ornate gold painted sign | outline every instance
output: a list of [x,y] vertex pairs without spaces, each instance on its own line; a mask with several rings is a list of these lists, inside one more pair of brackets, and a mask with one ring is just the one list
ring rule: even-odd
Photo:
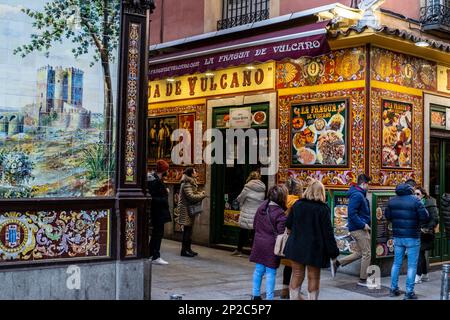
[[257,65],[252,68],[243,67],[220,70],[210,73],[189,75],[167,80],[150,81],[148,95],[150,104],[168,101],[188,99],[217,95],[232,94],[258,90],[274,89],[274,82],[275,62],[270,62]]

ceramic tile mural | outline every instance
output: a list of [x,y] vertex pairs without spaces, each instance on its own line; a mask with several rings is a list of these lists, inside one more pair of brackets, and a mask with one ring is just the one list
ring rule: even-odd
[[330,52],[329,54],[313,58],[307,57],[303,57],[299,59],[277,63],[276,84],[278,89],[287,88],[293,88],[306,86],[326,84],[346,81],[365,80],[365,70],[366,56],[364,47],[356,47],[358,48],[343,49]]
[[[172,142],[166,139],[174,129],[185,129],[193,133],[194,127],[194,121],[202,121],[202,132],[206,131],[206,108],[205,104],[194,104],[196,105],[162,107],[149,109],[148,137],[149,145],[148,165],[149,171],[153,170],[157,159],[162,158],[166,160],[170,163],[170,157],[171,151],[174,146]],[[188,166],[176,165],[171,164],[165,182],[173,184],[180,183],[184,169]],[[199,175],[198,180],[200,184],[206,183],[206,166],[202,164],[200,165],[194,165]],[[192,159],[194,159],[194,152],[203,152],[203,150],[197,150],[193,149],[191,153]],[[161,132],[161,139],[158,138],[158,132]]]
[[349,122],[348,135],[350,139],[350,143],[348,155],[348,166],[344,168],[325,168],[322,166],[315,167],[311,165],[304,169],[296,168],[292,168],[289,148],[282,148],[279,155],[280,167],[278,175],[278,181],[283,182],[291,175],[303,181],[308,177],[312,177],[321,180],[328,187],[332,187],[336,189],[349,187],[350,183],[355,181],[358,174],[364,172],[364,159],[365,141],[364,124],[366,120],[365,104],[366,100],[364,88],[356,88],[342,90],[314,93],[309,93],[279,97],[279,105],[278,124],[280,141],[280,145],[291,145],[290,127],[291,125],[290,114],[292,105],[301,104],[306,102],[335,101],[340,101],[347,98],[349,102]]
[[371,48],[371,79],[418,89],[431,90],[435,91],[437,87],[437,67],[436,63],[419,58],[375,47]]
[[111,212],[108,208],[103,210],[78,210],[56,211],[32,211],[20,212],[12,211],[0,213],[0,262],[31,261],[92,257],[109,257],[110,216]]
[[[422,97],[405,94],[376,88],[371,88],[370,142],[370,163],[369,172],[372,178],[372,185],[375,187],[395,186],[409,178],[414,178],[420,185],[423,180],[423,146],[424,118]],[[390,101],[397,101],[404,111],[408,106],[412,107],[410,119],[411,123],[408,123],[408,118],[403,121],[405,126],[397,126],[403,130],[397,133],[393,136],[397,141],[391,145],[389,141],[383,141],[387,139],[385,130],[391,126],[385,126],[385,121],[392,121],[384,117],[384,110],[383,104]],[[383,149],[387,146],[393,146],[392,151],[395,157],[398,151],[398,159],[392,163],[386,162],[388,158],[384,157]],[[404,153],[405,154],[403,160],[399,157]],[[411,145],[410,149],[406,148]],[[384,166],[389,163],[388,167]],[[400,146],[397,142],[401,142]]]
[[[112,179],[114,175],[113,132],[114,119],[113,115],[117,77],[118,16],[120,0],[108,0],[103,8],[103,1],[87,1],[75,6],[68,0],[0,0],[0,48],[2,58],[0,62],[0,198],[88,197],[101,196],[111,196],[113,192]],[[100,23],[105,19],[108,23],[108,36],[101,32]]]

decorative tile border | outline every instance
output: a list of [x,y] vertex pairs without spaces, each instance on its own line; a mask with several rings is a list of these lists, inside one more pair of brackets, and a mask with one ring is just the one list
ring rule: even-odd
[[126,215],[125,216],[125,257],[132,257],[136,256],[137,252],[137,246],[136,242],[137,234],[137,226],[136,222],[137,216],[137,208],[129,208],[125,210]]
[[140,39],[141,25],[139,24],[131,23],[129,27],[128,61],[127,101],[126,124],[126,136],[125,141],[126,145],[125,152],[125,184],[132,184],[136,183],[136,177],[137,137],[137,120],[138,104],[139,72],[140,50]]
[[9,262],[24,261],[60,260],[82,258],[90,258],[109,257],[110,219],[111,210],[107,209],[97,210],[37,211],[27,211],[23,212],[11,211],[0,213],[0,264]]

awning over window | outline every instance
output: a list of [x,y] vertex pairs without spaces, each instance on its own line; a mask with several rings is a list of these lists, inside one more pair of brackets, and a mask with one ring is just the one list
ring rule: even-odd
[[271,60],[282,60],[286,58],[296,59],[303,56],[308,56],[312,57],[328,53],[330,50],[327,39],[325,26],[330,22],[327,21],[318,23],[276,31],[243,39],[239,39],[185,51],[163,55],[151,58],[149,62],[149,80],[160,79],[187,74],[200,73],[245,64],[250,64],[256,62],[265,62]]

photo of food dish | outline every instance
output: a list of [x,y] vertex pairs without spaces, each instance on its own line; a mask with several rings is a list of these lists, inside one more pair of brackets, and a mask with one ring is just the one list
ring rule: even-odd
[[224,212],[224,224],[230,226],[239,226],[239,221],[240,211],[226,210]]
[[344,117],[340,114],[336,114],[332,116],[329,121],[328,126],[329,129],[335,131],[342,131],[344,127],[345,121]]
[[293,128],[298,130],[303,128],[305,124],[305,120],[304,119],[300,117],[297,117],[292,119],[292,126]]
[[320,132],[324,130],[327,124],[325,120],[323,118],[319,118],[314,121],[314,125],[316,132]]
[[349,233],[348,228],[344,227],[337,227],[335,222],[335,237],[347,236]]
[[297,155],[299,162],[306,165],[310,164],[314,164],[316,161],[316,155],[315,151],[309,148],[302,147],[297,151]]
[[384,245],[380,244],[378,244],[376,248],[376,255],[379,256],[385,256],[387,252],[386,253],[386,249]]
[[321,134],[318,139],[317,148],[317,159],[320,164],[329,165],[339,165],[344,163],[345,157],[345,144],[342,133],[330,130],[328,130]]
[[334,216],[337,217],[342,217],[347,218],[348,216],[348,206],[347,206],[341,205],[343,206],[336,206],[334,209]]
[[252,117],[252,121],[256,124],[259,125],[264,123],[266,119],[266,113],[263,111],[258,111],[254,113]]
[[309,129],[307,128],[295,134],[293,138],[293,144],[294,148],[298,151],[302,148],[303,148],[308,144],[312,144],[315,142],[316,138],[316,134],[315,134]]
[[376,216],[377,220],[381,220],[383,217],[383,212],[381,208],[379,206],[376,210]]

